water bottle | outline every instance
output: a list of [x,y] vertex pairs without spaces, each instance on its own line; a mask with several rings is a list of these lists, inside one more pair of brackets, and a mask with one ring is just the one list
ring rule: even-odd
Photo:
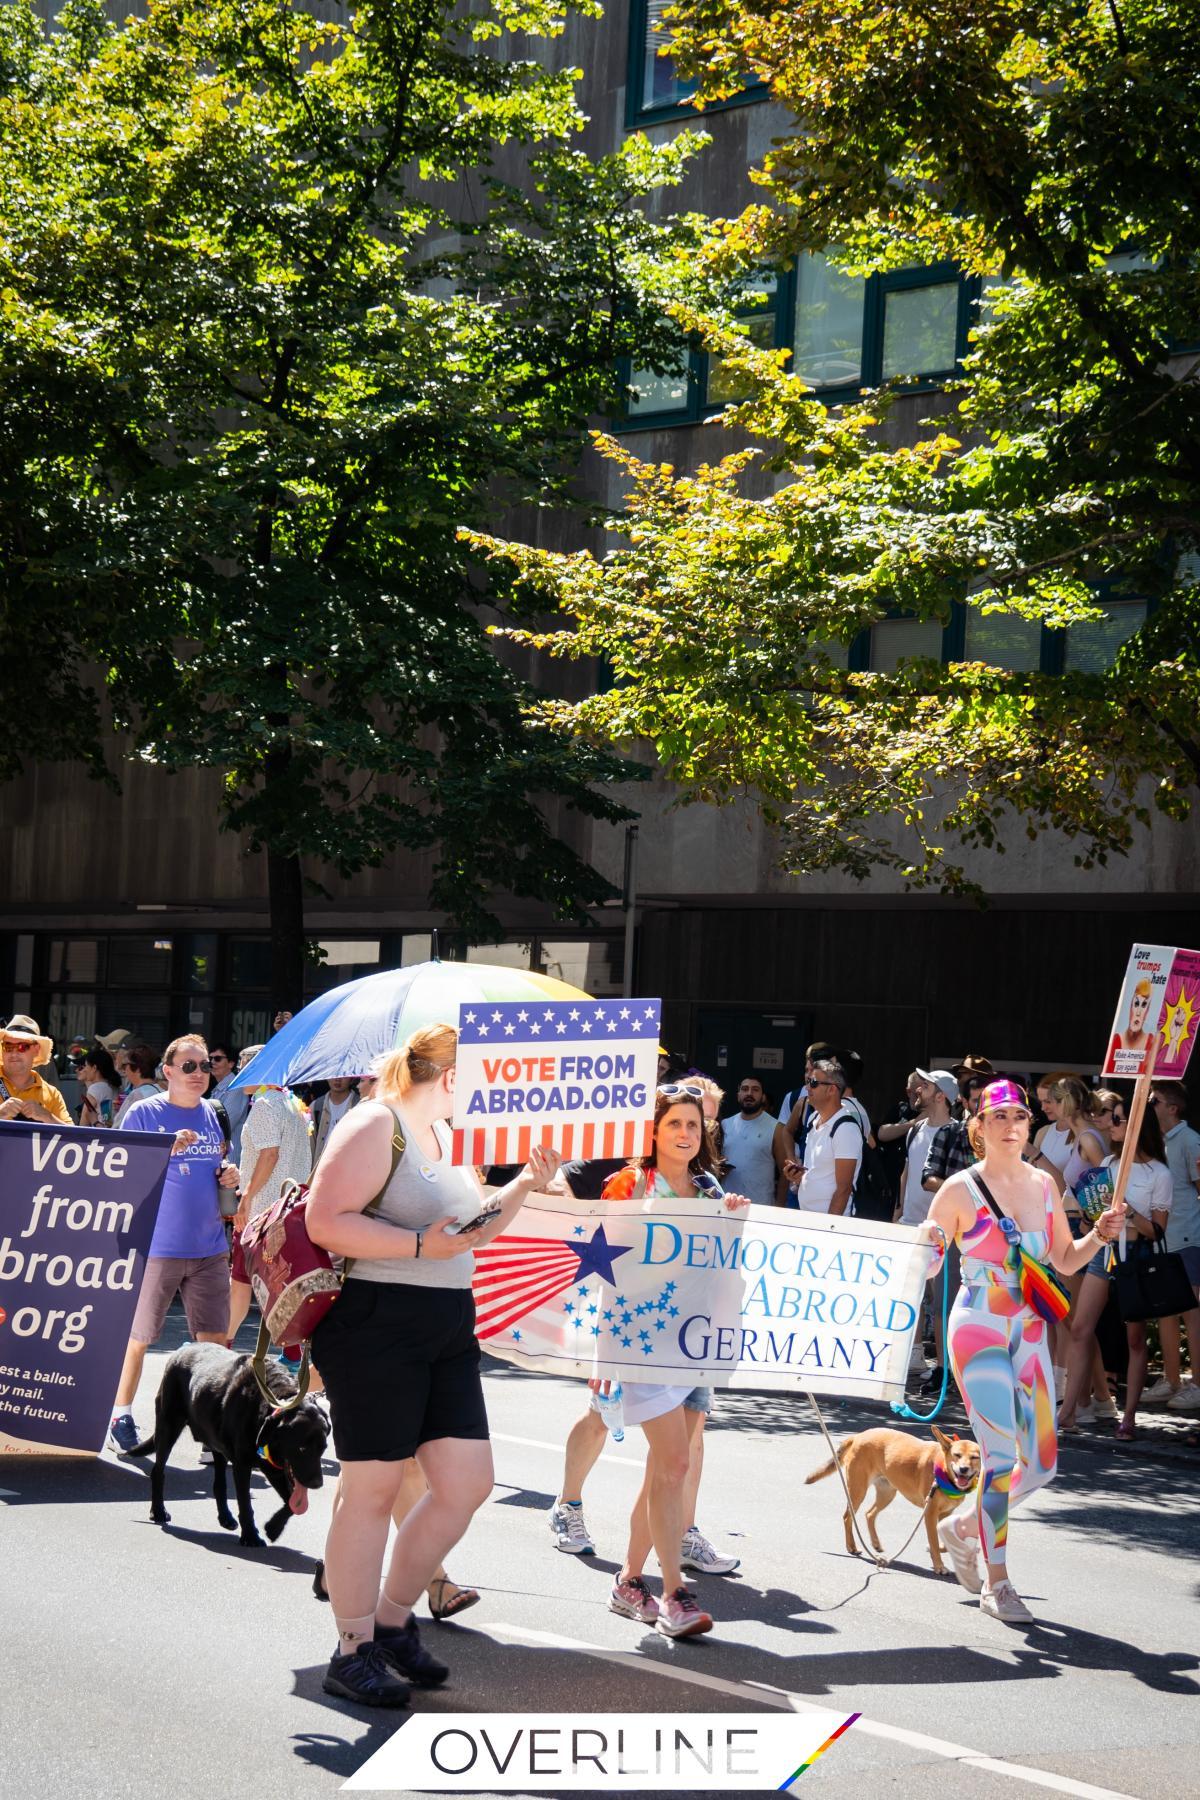
[[604,1424],[614,1442],[620,1444],[624,1439],[622,1386],[618,1383],[610,1388],[609,1394],[597,1393],[597,1409]]

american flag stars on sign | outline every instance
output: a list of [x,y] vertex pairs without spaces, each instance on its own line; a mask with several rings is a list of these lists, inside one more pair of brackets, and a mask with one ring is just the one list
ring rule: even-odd
[[453,1129],[453,1161],[481,1165],[523,1163],[535,1143],[557,1148],[566,1159],[624,1158],[645,1153],[653,1113],[661,1007],[659,1000],[625,998],[600,1001],[574,996],[563,1000],[464,1004],[460,1010]]
[[472,1005],[461,1009],[459,1029],[461,1045],[477,1044],[502,1045],[563,1040],[573,1043],[609,1038],[659,1042],[660,1001],[623,1000],[598,1002],[589,1000],[540,1004],[501,1003]]

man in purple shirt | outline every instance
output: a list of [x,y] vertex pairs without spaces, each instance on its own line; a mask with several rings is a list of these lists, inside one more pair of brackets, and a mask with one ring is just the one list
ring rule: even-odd
[[228,1332],[230,1299],[228,1251],[217,1189],[237,1186],[237,1170],[225,1161],[225,1139],[215,1110],[203,1096],[212,1070],[204,1039],[190,1034],[169,1043],[163,1057],[168,1092],[139,1102],[121,1122],[123,1129],[172,1135],[174,1143],[115,1402],[109,1440],[116,1449],[127,1454],[141,1439],[131,1413],[147,1349],[160,1336],[170,1306],[177,1293],[183,1301],[190,1333],[198,1341],[225,1343]]

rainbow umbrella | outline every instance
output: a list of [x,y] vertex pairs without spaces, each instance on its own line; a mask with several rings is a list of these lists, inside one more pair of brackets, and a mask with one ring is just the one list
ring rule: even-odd
[[592,998],[576,987],[540,973],[489,964],[429,961],[360,978],[332,989],[306,1005],[271,1040],[238,1077],[237,1086],[249,1089],[268,1084],[289,1087],[339,1076],[358,1076],[368,1072],[378,1057],[402,1043],[415,1029],[442,1021],[456,1026],[461,1003],[554,999]]

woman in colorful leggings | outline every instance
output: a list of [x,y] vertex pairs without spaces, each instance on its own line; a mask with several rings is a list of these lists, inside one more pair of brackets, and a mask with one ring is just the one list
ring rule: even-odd
[[[1025,1162],[1031,1113],[1021,1088],[1002,1079],[986,1087],[968,1133],[980,1163],[948,1179],[935,1197],[924,1232],[960,1244],[963,1283],[950,1315],[947,1335],[951,1362],[983,1459],[978,1492],[939,1525],[939,1538],[963,1587],[980,1595],[980,1609],[1005,1622],[1029,1622],[1033,1618],[1008,1580],[1006,1561],[1009,1509],[1052,1478],[1056,1465],[1055,1399],[1049,1325],[1021,1295],[1020,1250],[1070,1276],[1119,1232],[1123,1210],[1109,1209],[1084,1238],[1073,1240],[1055,1183]],[[986,1574],[979,1569],[981,1547]],[[1001,1216],[988,1203],[990,1193]]]

